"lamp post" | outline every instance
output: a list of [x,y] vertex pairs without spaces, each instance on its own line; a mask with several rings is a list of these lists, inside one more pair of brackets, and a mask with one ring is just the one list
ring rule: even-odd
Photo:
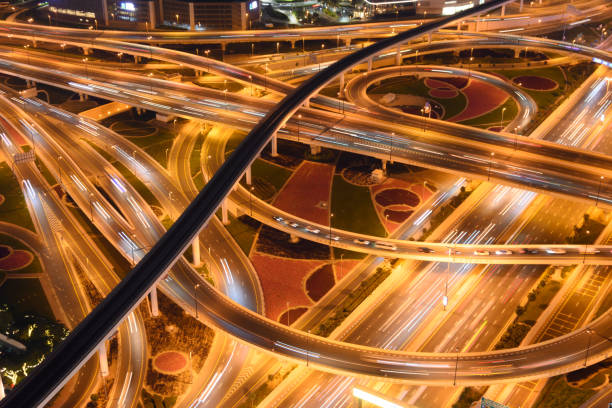
[[456,386],[457,373],[458,369],[459,355],[459,347],[457,347],[455,348],[456,354],[456,364],[454,374],[453,386]]
[[503,121],[504,113],[506,109],[506,108],[505,106],[502,110],[501,114],[500,127],[500,132],[502,131],[503,127]]
[[276,42],[276,46],[277,54],[280,54],[279,49],[279,47],[280,43],[278,42]]
[[252,194],[254,190],[254,186],[250,186],[249,189],[249,197],[250,213],[251,219],[253,215],[252,198]]
[[488,176],[487,181],[490,181],[491,170],[492,162],[493,159],[495,154],[496,153],[492,152],[490,154],[489,166],[488,171]]
[[329,238],[330,254],[331,252],[331,248],[332,242],[331,244],[332,238],[332,220],[334,216],[334,214],[332,213],[330,213],[329,228]]
[[300,114],[298,114],[297,129],[297,138],[298,144],[300,141],[300,126],[302,115]]
[[88,69],[88,65],[87,64],[88,58],[86,57],[81,60],[84,62],[85,66],[86,74],[86,78],[89,79]]
[[198,318],[198,313],[197,304],[198,306],[197,297],[197,290],[200,286],[200,284],[198,283],[194,285],[194,290],[193,294],[195,311],[195,315],[196,321]]
[[589,351],[591,343],[591,336],[593,332],[593,330],[591,329],[586,329],[586,332],[588,335],[587,347],[585,355],[584,367],[586,367],[589,354]]
[[252,75],[249,75],[249,77],[251,84],[250,91],[250,95],[253,96],[253,79]]
[[600,176],[600,178],[598,188],[597,196],[595,205],[597,208],[598,204],[600,193],[602,182],[604,178],[604,176]]

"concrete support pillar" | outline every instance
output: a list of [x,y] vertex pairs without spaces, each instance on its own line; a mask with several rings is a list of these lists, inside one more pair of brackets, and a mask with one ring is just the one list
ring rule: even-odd
[[194,5],[193,1],[188,3],[189,7],[189,22],[190,30],[195,30],[195,18]]
[[151,29],[155,28],[157,19],[156,17],[155,8],[155,2],[150,0],[148,1],[149,21],[148,28]]
[[157,285],[154,285],[150,292],[150,297],[151,315],[154,317],[158,317],[159,315],[158,299],[157,292]]
[[431,44],[432,40],[432,35],[433,34],[429,33],[428,32],[427,37],[428,44]]
[[295,236],[297,235],[291,234],[290,235],[289,242],[291,243],[295,243],[299,242],[299,237]]
[[475,30],[477,32],[479,32],[480,22],[480,15],[478,15],[477,17],[476,15],[476,19]]
[[382,168],[384,172],[385,171],[387,170],[387,160],[383,159],[381,160],[382,164]]
[[252,183],[252,174],[251,167],[250,164],[247,168],[245,175],[246,180],[246,184],[250,186]]
[[345,96],[344,95],[345,75],[344,72],[340,74],[339,81],[339,96],[341,97]]
[[506,6],[505,4],[504,4],[501,9],[501,15],[502,17],[505,16]]
[[88,48],[83,48],[83,55],[88,56],[86,55],[90,55],[90,49]]
[[395,65],[401,65],[402,61],[401,50],[401,46],[398,46],[397,49],[395,57]]
[[5,396],[5,392],[3,383],[1,374],[0,376],[0,400],[2,400]]
[[292,40],[291,43],[291,49],[295,49],[295,40]]
[[520,53],[520,51],[521,50],[517,49],[512,50],[514,51],[514,58],[518,58]]
[[221,205],[222,215],[222,223],[225,225],[229,224],[228,209],[227,198],[223,200]]
[[520,3],[519,12],[523,12],[524,0],[520,0]]
[[82,93],[79,93],[79,101],[83,101],[86,100],[86,95]]
[[272,137],[271,142],[271,154],[273,157],[277,157],[278,156],[277,147],[277,133],[275,132]]
[[321,147],[317,145],[310,145],[310,151],[311,155],[317,155],[321,153]]
[[351,38],[346,38],[344,39],[345,47],[349,47],[351,44]]
[[103,342],[98,348],[99,362],[100,366],[100,370],[102,377],[104,377],[108,376],[109,372],[107,355],[105,342],[104,344]]
[[196,237],[192,242],[193,266],[198,267],[201,265],[200,246],[200,242],[198,237]]
[[310,99],[307,99],[304,103],[303,107],[304,106],[306,108],[310,108]]
[[134,57],[135,63],[138,63],[136,64],[140,63],[141,59],[141,57],[136,55]]
[[368,72],[372,71],[373,61],[372,57],[371,59],[370,57],[367,61],[367,70]]
[[137,115],[141,115],[143,112],[143,110],[141,108],[137,107],[136,106],[136,111]]

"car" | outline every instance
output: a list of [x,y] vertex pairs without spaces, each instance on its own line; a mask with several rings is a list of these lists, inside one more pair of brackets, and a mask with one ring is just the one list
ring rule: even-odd
[[278,216],[273,216],[272,218],[276,221],[283,224],[287,224],[287,220],[286,222],[282,217]]
[[309,225],[308,225],[304,227],[307,231],[316,234],[317,234],[321,231],[319,229]]
[[339,236],[331,235],[331,237],[328,233],[326,236],[326,237],[331,239],[335,241],[339,241],[340,239],[340,237]]
[[511,255],[514,253],[511,250],[501,249],[497,250],[495,252],[496,255]]
[[378,248],[390,250],[395,251],[397,250],[397,247],[393,244],[382,241],[376,241],[374,244],[374,246]]
[[483,256],[488,256],[490,253],[488,251],[484,250],[475,250],[474,253],[474,255]]
[[435,251],[433,249],[425,247],[419,247],[418,250],[418,252],[423,253],[434,253]]
[[594,248],[590,247],[592,248],[587,248],[581,249],[581,252],[585,254],[596,254],[600,253],[600,250],[596,248]]
[[537,249],[529,248],[522,248],[519,252],[522,254],[537,254],[538,252],[538,250]]
[[370,245],[370,241],[362,239],[357,238],[352,241],[355,243],[361,245]]
[[549,254],[564,254],[567,252],[563,249],[557,248],[547,248],[546,251]]
[[293,222],[289,224],[291,227],[295,228],[299,227],[299,224],[295,222]]

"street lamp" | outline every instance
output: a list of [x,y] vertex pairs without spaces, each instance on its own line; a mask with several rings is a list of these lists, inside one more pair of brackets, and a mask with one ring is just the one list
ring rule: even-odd
[[276,42],[276,46],[277,54],[281,53],[279,51],[279,44],[280,46],[279,42]]
[[84,62],[85,66],[86,74],[86,78],[89,79],[88,68],[87,64],[88,58],[86,57],[81,60]]
[[589,354],[589,351],[591,343],[591,336],[593,332],[593,330],[591,329],[586,329],[586,333],[588,334],[588,338],[587,347],[585,355],[584,367],[586,367]]
[[332,213],[330,213],[329,228],[329,240],[330,251],[331,253],[331,248],[332,242],[331,244],[332,236],[332,220],[334,216],[334,214]]
[[600,194],[601,187],[604,176],[600,176],[599,184],[598,189],[596,201],[595,206],[597,207]]
[[253,79],[252,75],[249,75],[249,79],[251,83],[251,87],[250,92],[251,96],[253,96]]
[[489,167],[488,172],[488,176],[487,181],[490,181],[491,170],[492,162],[493,159],[495,154],[496,153],[492,152],[490,154]]
[[249,197],[250,213],[251,219],[253,215],[252,209],[253,211],[252,202],[252,194],[254,190],[254,186],[250,186],[249,189]]
[[504,113],[506,109],[506,108],[505,106],[502,110],[501,114],[500,127],[500,132],[502,131],[503,127],[503,121]]
[[194,285],[194,290],[193,294],[195,311],[195,315],[196,321],[198,318],[198,313],[197,304],[198,306],[197,297],[197,290],[200,286],[200,284],[198,283]]
[[300,124],[302,116],[301,114],[298,114],[297,129],[297,138],[298,144],[300,141]]
[[456,354],[456,364],[454,374],[453,386],[456,386],[457,373],[458,369],[459,355],[459,347],[457,347],[455,348]]

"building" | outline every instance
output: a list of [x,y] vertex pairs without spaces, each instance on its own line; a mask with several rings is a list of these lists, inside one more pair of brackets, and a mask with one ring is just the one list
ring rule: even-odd
[[149,29],[161,26],[173,26],[193,30],[243,30],[252,28],[260,20],[261,12],[260,0],[99,0],[49,0],[49,18],[54,21],[98,27]]

